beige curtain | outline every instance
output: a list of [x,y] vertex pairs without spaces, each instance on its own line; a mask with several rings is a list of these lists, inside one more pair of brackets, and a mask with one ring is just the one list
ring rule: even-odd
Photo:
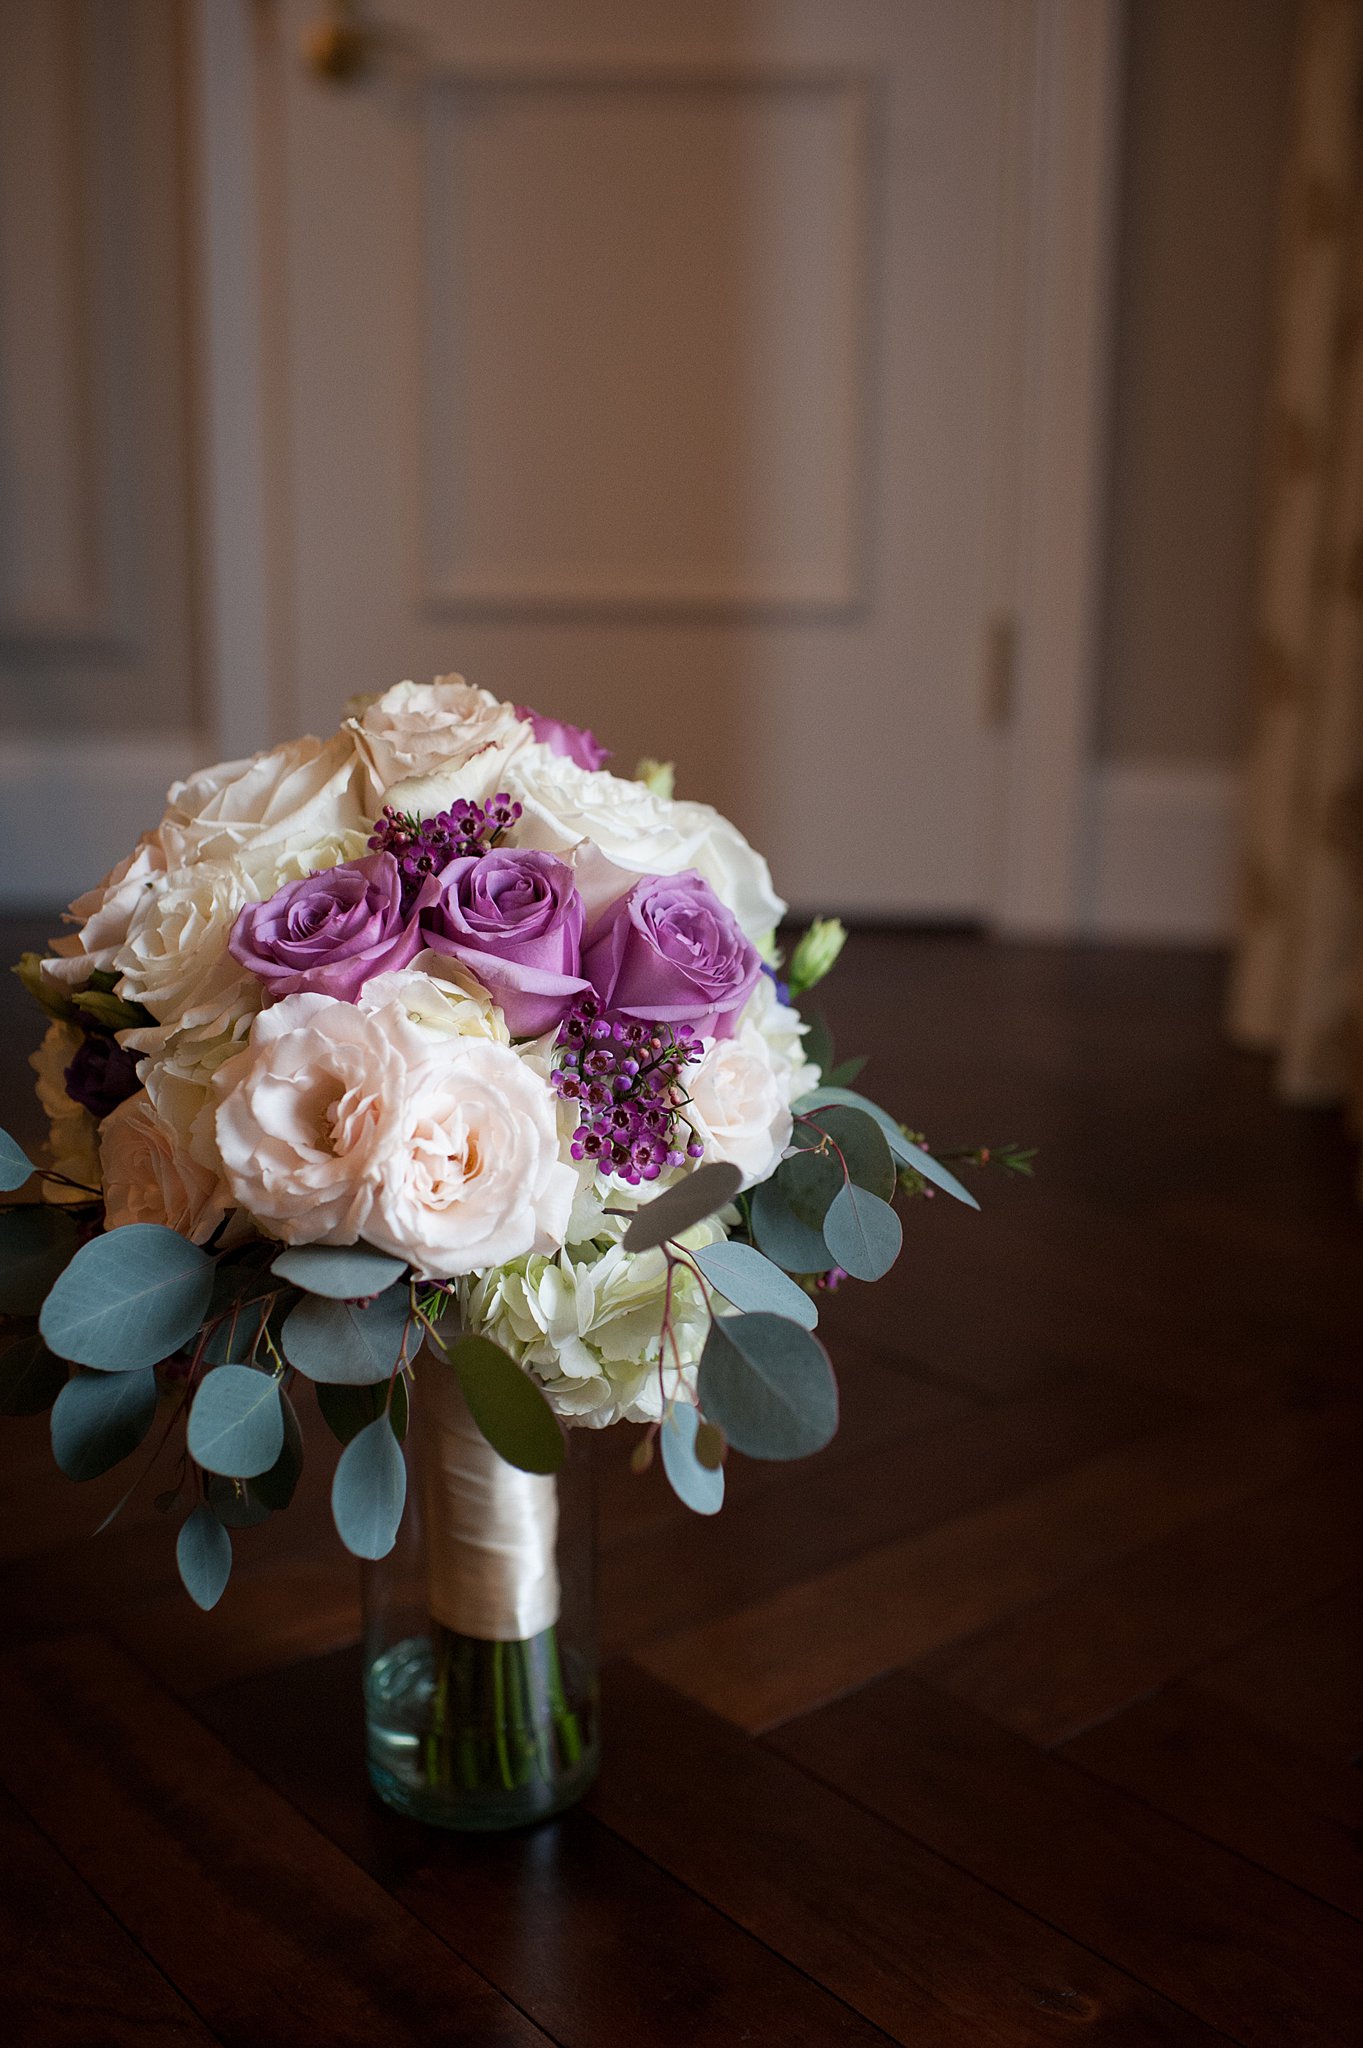
[[1363,0],[1302,0],[1275,317],[1268,484],[1257,598],[1257,669],[1253,735],[1247,782],[1241,917],[1232,999],[1232,1027],[1240,1042],[1276,1052],[1282,1093],[1298,1102],[1347,1101],[1363,1125]]

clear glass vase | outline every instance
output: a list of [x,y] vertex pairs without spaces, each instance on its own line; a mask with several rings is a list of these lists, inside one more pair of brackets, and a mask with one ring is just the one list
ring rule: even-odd
[[522,1473],[500,1459],[477,1431],[450,1366],[426,1352],[418,1362],[407,1441],[408,1498],[396,1546],[388,1557],[364,1567],[364,1676],[368,1770],[375,1789],[390,1806],[429,1823],[473,1832],[513,1828],[551,1816],[580,1797],[595,1776],[599,1754],[598,1669],[595,1610],[595,1521],[591,1445],[569,1431],[567,1458],[553,1478]]

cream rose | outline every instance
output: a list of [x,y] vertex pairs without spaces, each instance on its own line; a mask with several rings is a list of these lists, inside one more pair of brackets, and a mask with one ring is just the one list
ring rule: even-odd
[[[395,1140],[375,1195],[365,1235],[376,1246],[410,1262],[421,1273],[440,1279],[465,1274],[532,1252],[558,1249],[566,1229],[577,1182],[575,1173],[560,1160],[556,1095],[550,1086],[506,1045],[456,1038],[439,1047],[424,1046],[427,1056],[408,1070],[396,1123]],[[375,1015],[374,1025],[393,1033],[396,1044],[410,1044],[414,1029],[395,1005]]]
[[749,1187],[770,1177],[791,1139],[793,1124],[788,1097],[761,1031],[745,1023],[734,1038],[714,1043],[688,1079],[690,1099],[684,1113],[704,1147],[705,1159],[726,1161],[740,1168]]
[[471,1037],[510,1043],[506,1024],[487,990],[459,962],[427,950],[417,955],[409,968],[376,976],[367,982],[358,1000],[360,1008],[375,1012],[395,1003],[416,1029],[434,1040]]
[[176,1034],[211,1037],[229,1031],[261,1006],[261,984],[232,958],[226,946],[235,919],[245,902],[261,900],[261,887],[238,861],[202,861],[174,870],[137,902],[124,942],[114,958],[120,996],[143,1004],[158,1021],[154,1027],[139,1027],[123,1035],[123,1041],[141,1053],[156,1055]]
[[112,969],[116,954],[125,941],[134,914],[168,866],[160,831],[143,836],[136,849],[113,869],[98,886],[75,900],[66,914],[67,921],[79,924],[79,932],[61,936],[52,942],[53,957],[42,962],[43,977],[64,988],[83,988],[94,969]]
[[214,1077],[216,1143],[233,1196],[268,1233],[290,1243],[352,1243],[366,1233],[379,1181],[393,1165],[400,1128],[395,1112],[405,1093],[408,1063],[396,1032],[354,1006],[316,993],[290,996],[256,1018],[247,1048],[224,1064]]
[[162,831],[178,841],[177,863],[224,860],[241,851],[281,843],[293,848],[309,847],[336,835],[365,829],[370,816],[362,792],[362,768],[351,733],[343,731],[325,742],[310,735],[250,758],[214,765],[171,787]]
[[368,771],[369,793],[376,813],[395,784],[442,769],[457,770],[488,749],[502,754],[530,739],[530,729],[509,706],[454,674],[423,685],[404,680],[363,706],[344,726]]
[[163,1224],[196,1242],[206,1242],[227,1212],[226,1193],[218,1176],[193,1157],[177,1131],[161,1117],[150,1098],[143,1092],[122,1103],[100,1126],[100,1148],[107,1229],[134,1223]]

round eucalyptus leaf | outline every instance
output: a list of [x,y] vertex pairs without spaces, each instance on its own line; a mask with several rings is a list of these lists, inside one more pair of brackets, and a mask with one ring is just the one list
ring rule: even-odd
[[388,1410],[392,1427],[399,1441],[405,1441],[409,1416],[409,1399],[406,1375],[400,1375],[393,1383],[390,1403],[388,1388],[381,1384],[363,1386],[316,1384],[316,1396],[319,1408],[328,1427],[342,1445],[348,1444],[360,1430]]
[[40,1413],[51,1407],[68,1379],[69,1366],[49,1352],[37,1331],[14,1333],[0,1340],[0,1415],[19,1416]]
[[407,1478],[404,1456],[386,1416],[381,1416],[358,1432],[341,1454],[333,1480],[332,1507],[336,1527],[346,1548],[359,1558],[373,1560],[387,1555],[394,1545],[405,1502]]
[[213,1280],[213,1260],[197,1246],[167,1227],[154,1224],[130,1224],[98,1236],[80,1248],[53,1287],[41,1309],[40,1328],[50,1348],[59,1355],[103,1371],[124,1372],[163,1360],[194,1337],[207,1311]]
[[894,1209],[875,1195],[849,1181],[833,1204],[825,1222],[825,1238],[833,1259],[853,1277],[865,1281],[876,1281],[891,1269],[902,1246],[902,1226]]
[[757,1313],[718,1319],[712,1325],[699,1366],[698,1393],[703,1414],[722,1429],[733,1448],[759,1459],[797,1459],[821,1449],[835,1433],[838,1420],[838,1390],[826,1352],[816,1338],[786,1318]]
[[269,1519],[270,1508],[255,1496],[249,1481],[206,1472],[203,1479],[204,1500],[225,1529],[254,1528]]
[[893,1195],[897,1173],[888,1142],[878,1122],[861,1110],[839,1105],[828,1105],[814,1112],[815,1124],[796,1124],[796,1142],[802,1146],[818,1144],[822,1138],[827,1140],[835,1163],[839,1166],[839,1187],[844,1176],[886,1200]]
[[796,1216],[786,1203],[777,1179],[773,1178],[759,1186],[753,1194],[751,1215],[753,1233],[762,1252],[789,1273],[822,1273],[832,1264],[821,1232]]
[[35,1170],[25,1151],[9,1133],[0,1128],[0,1191],[9,1192],[22,1187]]
[[623,1247],[631,1253],[660,1246],[728,1206],[743,1187],[742,1171],[728,1162],[715,1161],[699,1165],[635,1212],[622,1237]]
[[765,1311],[786,1316],[809,1330],[815,1327],[819,1316],[815,1302],[787,1273],[752,1246],[729,1239],[703,1247],[691,1255],[709,1283],[736,1308],[743,1311]]
[[208,1611],[216,1605],[226,1587],[232,1564],[231,1540],[225,1528],[208,1506],[200,1505],[195,1507],[182,1525],[176,1541],[176,1560],[181,1578],[192,1599],[201,1610]]
[[0,1214],[0,1313],[36,1317],[49,1291],[74,1255],[81,1239],[73,1218],[53,1206],[39,1203],[15,1207]]
[[684,1505],[701,1515],[711,1515],[718,1512],[724,1501],[725,1477],[722,1467],[708,1468],[700,1463],[696,1455],[696,1439],[701,1420],[697,1408],[690,1402],[678,1401],[664,1418],[660,1432],[661,1453],[664,1470],[672,1488]]
[[274,1259],[270,1271],[310,1294],[335,1300],[356,1301],[380,1294],[405,1275],[406,1263],[361,1244],[350,1246],[294,1246],[282,1252]]
[[137,1449],[147,1435],[157,1409],[157,1387],[154,1369],[149,1365],[115,1376],[87,1373],[73,1375],[58,1395],[51,1416],[52,1449],[57,1465],[70,1479],[89,1480],[109,1470]]
[[811,1146],[796,1151],[781,1162],[773,1178],[775,1186],[788,1210],[807,1229],[821,1236],[823,1219],[846,1178],[843,1166],[832,1149]]
[[308,1378],[334,1385],[365,1386],[390,1379],[401,1361],[411,1319],[410,1298],[408,1286],[396,1284],[365,1304],[309,1295],[297,1303],[283,1323],[282,1344],[286,1359]]
[[279,1457],[284,1441],[284,1421],[278,1384],[271,1375],[246,1366],[229,1364],[207,1372],[196,1393],[189,1414],[186,1441],[190,1456],[205,1470],[234,1478],[254,1478],[269,1471]]
[[979,1202],[950,1171],[927,1153],[907,1139],[893,1118],[876,1104],[857,1092],[845,1087],[823,1086],[810,1092],[793,1105],[796,1115],[817,1110],[828,1104],[845,1105],[859,1110],[873,1119],[881,1129],[893,1155],[901,1164],[909,1166],[956,1199],[975,1209],[979,1208]]
[[205,1342],[202,1356],[207,1365],[246,1364],[252,1360],[260,1343],[263,1325],[269,1313],[266,1301],[250,1301],[231,1308],[214,1327]]
[[[560,1469],[566,1448],[563,1431],[538,1384],[499,1346],[483,1335],[464,1335],[451,1346],[448,1354],[474,1421],[489,1444],[509,1464],[528,1472],[547,1475]],[[426,1370],[444,1370],[442,1360],[432,1358]]]
[[285,1436],[278,1456],[270,1469],[249,1480],[249,1489],[252,1495],[271,1511],[280,1511],[290,1506],[303,1466],[303,1443],[296,1413],[288,1397],[281,1392],[280,1398]]

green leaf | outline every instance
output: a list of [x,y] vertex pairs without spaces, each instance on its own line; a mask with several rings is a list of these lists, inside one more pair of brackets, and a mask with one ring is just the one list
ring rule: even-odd
[[71,1000],[84,1017],[110,1032],[145,1027],[156,1023],[152,1013],[139,1003],[127,1001],[111,993],[90,987],[72,995]]
[[80,1242],[79,1232],[72,1218],[59,1209],[43,1203],[15,1207],[0,1214],[0,1313],[36,1316],[52,1286],[73,1257]]
[[12,1191],[22,1187],[35,1170],[25,1151],[9,1133],[0,1128],[0,1191]]
[[695,1448],[700,1419],[697,1408],[690,1402],[682,1401],[674,1404],[663,1420],[660,1433],[662,1462],[667,1478],[679,1499],[696,1513],[707,1516],[717,1513],[723,1504],[725,1485],[723,1468],[709,1469],[698,1461]]
[[51,1354],[36,1331],[13,1333],[0,1340],[0,1414],[11,1416],[33,1415],[50,1408],[69,1378],[69,1366]]
[[866,1067],[869,1055],[858,1055],[831,1067],[823,1076],[824,1085],[848,1087]]
[[849,1181],[833,1204],[825,1222],[825,1239],[833,1259],[853,1277],[865,1281],[879,1280],[892,1267],[902,1246],[902,1228],[895,1210],[879,1197]]
[[256,1497],[248,1481],[206,1472],[203,1482],[204,1497],[215,1516],[226,1529],[255,1527],[268,1520],[270,1511],[267,1505]]
[[277,1459],[269,1469],[250,1480],[249,1489],[252,1495],[272,1511],[282,1511],[290,1505],[303,1467],[303,1442],[295,1410],[287,1396],[281,1392],[280,1398],[284,1430],[283,1443]]
[[176,1561],[182,1581],[194,1602],[204,1611],[213,1609],[226,1587],[232,1564],[232,1549],[230,1536],[209,1507],[199,1504],[182,1523],[176,1542]]
[[778,1266],[753,1247],[729,1239],[702,1248],[692,1255],[705,1277],[729,1303],[741,1311],[766,1311],[787,1317],[810,1330],[818,1323],[818,1309],[809,1295]]
[[242,1365],[227,1365],[210,1370],[201,1382],[190,1410],[186,1441],[190,1456],[204,1469],[232,1478],[253,1478],[271,1470],[284,1445],[284,1421],[278,1384],[271,1375]]
[[117,1376],[83,1373],[71,1377],[58,1396],[51,1417],[52,1449],[58,1467],[71,1479],[87,1480],[103,1474],[135,1451],[147,1435],[157,1409],[157,1387],[154,1369],[149,1365]]
[[[888,1142],[877,1122],[863,1111],[844,1106],[829,1105],[816,1112],[817,1124],[803,1123],[796,1126],[796,1143],[802,1147],[819,1145],[821,1133],[829,1142],[829,1148],[836,1164],[841,1154],[841,1166],[849,1178],[886,1200],[892,1196],[896,1183],[896,1170]],[[845,1174],[840,1170],[838,1186]]]
[[743,1186],[742,1171],[727,1162],[708,1162],[697,1167],[636,1211],[621,1240],[626,1251],[637,1252],[661,1245],[728,1206]]
[[30,996],[49,1017],[57,1021],[75,1022],[78,1014],[66,994],[46,981],[42,974],[43,955],[27,950],[11,970]]
[[411,1319],[409,1290],[406,1285],[392,1286],[365,1305],[308,1295],[291,1310],[283,1326],[282,1343],[285,1356],[305,1377],[330,1384],[366,1385],[389,1379],[402,1359]]
[[53,1287],[41,1311],[40,1328],[50,1348],[59,1355],[104,1371],[123,1372],[159,1362],[190,1341],[204,1319],[212,1289],[213,1261],[205,1252],[171,1229],[155,1224],[131,1224],[100,1235],[79,1249]]
[[884,1110],[864,1096],[844,1087],[820,1086],[796,1102],[793,1107],[797,1116],[831,1103],[846,1105],[860,1110],[875,1120],[885,1135],[893,1155],[955,1198],[976,1209],[980,1206],[974,1196],[944,1166],[906,1138],[896,1122]]
[[404,1456],[386,1417],[380,1417],[361,1430],[344,1449],[338,1462],[332,1486],[332,1513],[343,1544],[357,1557],[372,1560],[386,1556],[395,1542],[405,1502],[407,1478]]
[[401,1375],[393,1382],[391,1404],[387,1387],[380,1384],[364,1386],[317,1384],[316,1395],[319,1408],[328,1427],[342,1445],[349,1443],[360,1430],[388,1410],[392,1428],[400,1442],[406,1439],[409,1416],[409,1399],[406,1375]]
[[832,1149],[809,1144],[782,1161],[773,1177],[775,1186],[787,1208],[808,1230],[821,1236],[823,1219],[846,1178],[842,1164]]
[[208,1365],[243,1364],[250,1362],[255,1354],[264,1324],[270,1312],[268,1301],[260,1300],[242,1304],[234,1313],[229,1311],[214,1327],[204,1344],[203,1359]]
[[826,1014],[822,1011],[816,1011],[810,1020],[802,1042],[802,1056],[804,1060],[818,1067],[822,1079],[827,1075],[835,1060],[834,1040]]
[[[449,1347],[449,1357],[474,1420],[486,1440],[507,1463],[530,1473],[549,1474],[561,1467],[566,1447],[561,1428],[540,1387],[502,1348],[485,1336],[468,1334]],[[426,1370],[442,1370],[442,1361],[433,1358]]]
[[790,1273],[814,1273],[826,1271],[831,1263],[820,1229],[813,1227],[794,1214],[785,1201],[777,1179],[773,1178],[757,1188],[753,1194],[751,1216],[753,1233],[762,1252]]
[[795,1459],[821,1449],[835,1433],[838,1420],[837,1386],[826,1354],[817,1339],[786,1318],[760,1313],[719,1319],[712,1324],[699,1367],[698,1394],[704,1415],[722,1428],[732,1447],[761,1459]]
[[271,1271],[312,1295],[345,1301],[356,1301],[381,1294],[406,1273],[406,1263],[362,1245],[349,1246],[295,1246],[281,1253],[273,1261]]

